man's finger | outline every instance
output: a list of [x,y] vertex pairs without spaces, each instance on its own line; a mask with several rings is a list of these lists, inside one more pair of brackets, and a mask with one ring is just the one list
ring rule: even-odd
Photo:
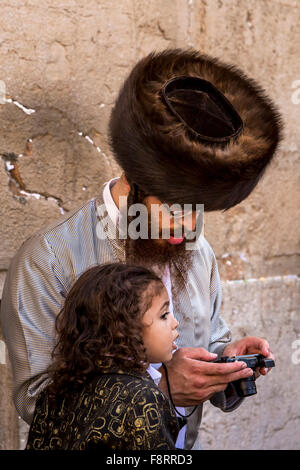
[[251,348],[251,353],[260,353],[267,357],[270,357],[271,352],[269,344],[267,340],[263,338],[255,337],[249,337],[248,340],[248,346],[247,344],[249,351]]
[[[242,361],[234,361],[236,362],[226,363],[220,363],[210,362],[205,364],[201,363],[198,364],[199,370],[200,373],[210,376],[226,376],[233,373],[243,370],[247,367],[246,363]],[[194,365],[195,369],[197,366],[195,363]]]
[[181,348],[181,354],[182,354],[187,358],[197,360],[207,361],[211,361],[217,358],[217,354],[211,353],[205,349],[203,348]]
[[247,378],[252,376],[254,371],[250,368],[245,367],[247,368],[243,369],[224,375],[221,376],[221,375],[213,377],[211,381],[213,385],[223,384],[227,384],[234,381]]

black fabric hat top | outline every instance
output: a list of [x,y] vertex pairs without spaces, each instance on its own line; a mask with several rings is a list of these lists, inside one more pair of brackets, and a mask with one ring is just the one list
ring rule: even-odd
[[187,76],[181,76],[172,79],[166,82],[161,91],[161,95],[169,109],[200,141],[213,144],[226,143],[239,136],[243,129],[243,121],[228,99],[209,81],[197,77]]

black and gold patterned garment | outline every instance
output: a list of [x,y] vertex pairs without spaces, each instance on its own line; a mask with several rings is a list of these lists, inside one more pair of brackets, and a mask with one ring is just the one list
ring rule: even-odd
[[37,401],[33,420],[30,428],[26,450],[87,450],[98,449],[131,450],[175,449],[175,443],[180,428],[184,423],[177,418],[174,410],[168,398],[155,384],[147,373],[143,374],[119,370],[115,370],[97,376],[81,389],[61,398],[55,407],[51,407],[46,390],[42,392]]

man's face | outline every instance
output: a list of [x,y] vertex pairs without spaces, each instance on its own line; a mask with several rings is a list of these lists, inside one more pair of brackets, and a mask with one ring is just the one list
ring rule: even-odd
[[148,211],[148,221],[150,228],[154,225],[157,227],[157,231],[160,237],[152,241],[163,246],[185,244],[186,242],[184,235],[187,231],[194,231],[196,227],[196,221],[197,215],[196,211],[188,213],[181,210],[173,211],[167,210],[166,206],[158,199],[153,196],[148,196],[144,199],[144,203]]
[[127,252],[130,252],[130,258],[137,263],[141,262],[144,265],[151,265],[155,264],[163,266],[168,262],[172,260],[178,260],[182,261],[190,257],[191,251],[187,250],[186,245],[188,241],[184,235],[190,231],[195,231],[197,215],[196,211],[188,213],[181,211],[170,212],[162,203],[160,200],[153,196],[147,196],[141,201],[135,201],[145,206],[147,210],[147,238],[127,239]]

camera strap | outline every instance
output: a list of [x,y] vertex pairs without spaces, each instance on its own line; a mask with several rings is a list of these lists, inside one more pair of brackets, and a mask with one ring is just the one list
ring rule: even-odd
[[165,373],[167,385],[169,397],[172,405],[178,415],[184,418],[187,418],[191,416],[195,411],[198,406],[197,404],[192,411],[187,415],[184,415],[179,412],[176,407],[173,401],[171,393],[169,381],[167,368],[164,363],[162,363]]

